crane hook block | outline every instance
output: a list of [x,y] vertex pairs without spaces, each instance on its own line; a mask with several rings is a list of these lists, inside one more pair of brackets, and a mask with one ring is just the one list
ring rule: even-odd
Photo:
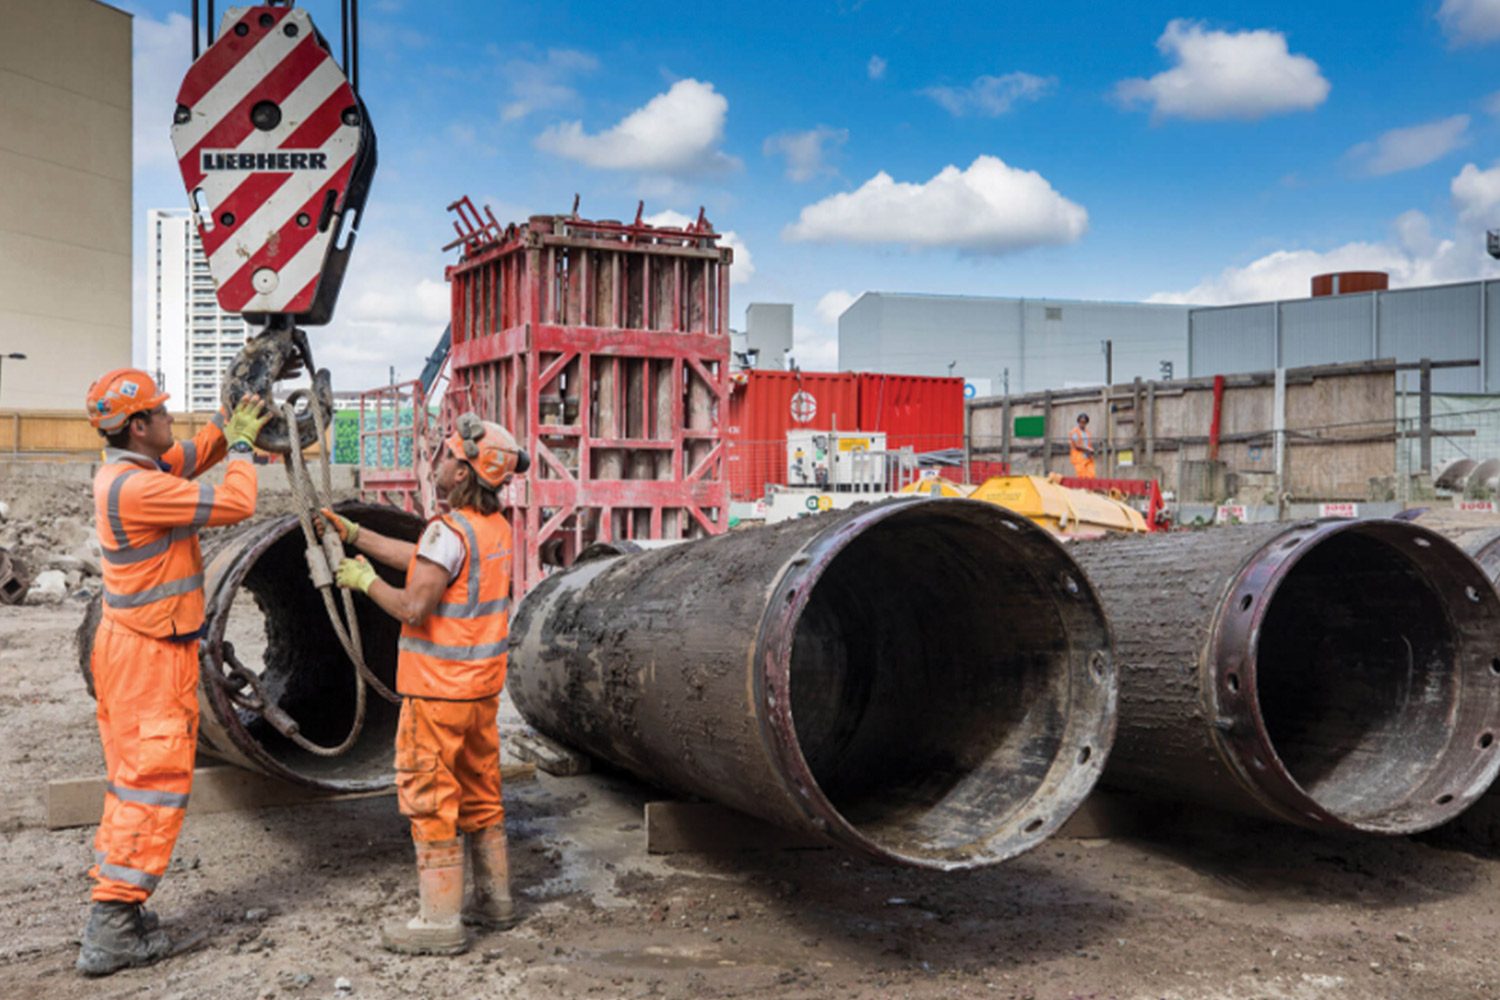
[[272,315],[286,315],[306,327],[330,322],[376,164],[376,139],[367,111],[304,10],[288,5],[229,7],[214,43],[192,64],[179,90],[171,138],[221,308],[257,325],[268,325]]
[[[303,451],[319,440],[318,425],[320,416],[325,427],[332,424],[333,399],[328,369],[316,369],[305,333],[279,320],[249,340],[232,361],[221,381],[221,401],[226,412],[233,412],[245,395],[256,394],[267,403],[271,416],[256,438],[255,446],[266,452],[285,455],[294,450]],[[273,383],[304,368],[311,373],[311,389],[298,389],[286,397],[294,406],[296,429],[289,428],[272,391]]]

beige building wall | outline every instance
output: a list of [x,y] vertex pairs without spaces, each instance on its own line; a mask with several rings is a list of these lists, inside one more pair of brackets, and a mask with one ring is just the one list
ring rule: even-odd
[[5,360],[0,371],[0,409],[80,409],[87,386],[100,372],[131,364],[132,28],[130,15],[95,0],[0,0],[0,356],[21,351],[27,361]]

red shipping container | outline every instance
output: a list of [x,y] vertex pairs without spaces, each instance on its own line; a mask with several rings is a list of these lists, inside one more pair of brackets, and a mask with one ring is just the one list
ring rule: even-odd
[[866,431],[885,431],[886,447],[892,451],[910,445],[917,453],[963,447],[964,398],[962,378],[958,378],[862,373],[857,376],[859,385],[859,412],[858,429]]
[[753,500],[764,496],[767,483],[786,484],[786,435],[788,430],[867,430],[859,425],[859,384],[854,373],[791,372],[753,369],[731,375],[730,407],[726,430],[727,467],[732,500]]

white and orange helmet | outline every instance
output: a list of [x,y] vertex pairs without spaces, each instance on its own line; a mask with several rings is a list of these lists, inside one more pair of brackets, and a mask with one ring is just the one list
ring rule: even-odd
[[457,417],[454,433],[444,441],[449,453],[455,458],[466,462],[471,466],[482,483],[492,489],[498,489],[510,475],[526,473],[531,462],[525,450],[518,446],[512,434],[499,424],[484,421],[471,411]]
[[92,426],[100,431],[111,434],[121,429],[131,417],[145,413],[159,406],[171,397],[159,391],[154,381],[146,372],[132,368],[121,368],[105,373],[93,382],[86,393],[86,411]]

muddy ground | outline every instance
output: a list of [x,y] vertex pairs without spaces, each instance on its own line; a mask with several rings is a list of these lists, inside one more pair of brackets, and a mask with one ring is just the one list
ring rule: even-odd
[[1500,998],[1496,909],[1500,896],[1500,861],[1405,839],[1350,841],[1210,815],[1148,839],[1056,840],[991,871],[947,876],[886,868],[830,850],[659,856],[645,854],[641,806],[661,795],[625,777],[600,774],[512,783],[505,791],[517,884],[527,919],[514,931],[481,935],[463,957],[404,959],[376,948],[377,925],[412,912],[416,891],[407,828],[390,797],[190,817],[155,905],[173,930],[209,929],[205,946],[158,967],[86,982],[71,967],[88,906],[90,829],[47,831],[42,822],[46,782],[102,772],[90,701],[73,664],[71,634],[83,610],[77,605],[0,609],[0,834],[0,996],[216,998],[413,997],[882,997],[1105,998]]

